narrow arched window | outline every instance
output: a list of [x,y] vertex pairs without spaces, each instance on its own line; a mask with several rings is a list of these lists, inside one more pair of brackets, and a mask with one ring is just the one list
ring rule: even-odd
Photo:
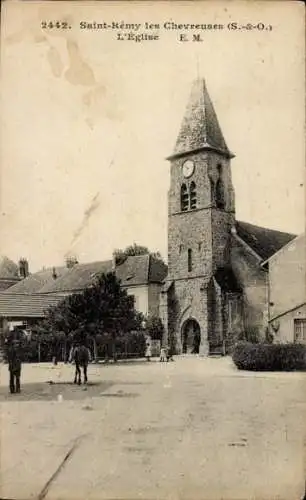
[[181,210],[183,211],[187,211],[189,207],[189,199],[188,190],[186,184],[183,184],[181,187]]
[[192,249],[188,249],[188,272],[191,272],[192,270]]
[[225,205],[224,200],[224,192],[222,180],[219,179],[217,182],[216,187],[216,204],[218,208],[223,209],[224,209]]
[[196,209],[197,202],[196,195],[196,186],[194,182],[192,181],[190,185],[190,208],[192,209]]
[[224,193],[224,188],[222,178],[222,167],[220,164],[216,167],[218,168],[218,173],[219,177],[217,182],[216,185],[216,204],[217,208],[223,209],[225,208]]
[[210,200],[211,204],[214,204],[215,202],[215,185],[213,179],[209,179],[210,181]]

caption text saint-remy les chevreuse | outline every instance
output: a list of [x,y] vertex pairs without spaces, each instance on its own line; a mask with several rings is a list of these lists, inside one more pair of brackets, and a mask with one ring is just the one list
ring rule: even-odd
[[79,25],[80,29],[93,30],[129,30],[138,31],[141,29],[156,30],[162,29],[169,30],[222,30],[225,25],[219,24],[207,23],[209,24],[176,23],[173,21],[167,21],[163,23],[159,24],[146,22],[142,23],[126,23],[122,21],[120,22],[99,22],[93,21],[89,22],[85,21],[80,21]]

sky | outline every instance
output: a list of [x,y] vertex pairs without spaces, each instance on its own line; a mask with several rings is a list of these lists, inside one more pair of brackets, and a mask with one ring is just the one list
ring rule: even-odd
[[[305,229],[305,178],[304,19],[298,2],[196,2],[95,3],[54,2],[5,2],[2,14],[1,47],[2,92],[1,142],[0,253],[16,261],[21,257],[28,258],[31,271],[64,263],[66,255],[75,254],[81,262],[110,259],[114,248],[122,248],[134,242],[159,251],[167,260],[167,193],[169,186],[169,162],[165,159],[173,150],[193,79],[204,77],[228,147],[237,155],[232,161],[232,174],[236,197],[236,219],[297,234]],[[149,33],[143,27],[145,22],[159,24],[162,28],[154,30],[160,39],[140,42],[116,39],[119,30],[80,30],[80,21],[141,23],[139,31]],[[192,38],[193,31],[167,30],[162,27],[167,21],[182,23],[224,24],[224,30],[201,30],[202,42],[179,42],[179,36],[182,32]],[[272,30],[227,30],[228,22],[272,25]],[[70,30],[43,29],[40,22],[60,19],[70,24]]]

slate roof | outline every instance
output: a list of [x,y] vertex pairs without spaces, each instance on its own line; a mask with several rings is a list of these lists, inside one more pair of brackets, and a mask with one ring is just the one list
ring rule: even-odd
[[18,279],[19,277],[19,268],[17,264],[7,257],[5,256],[0,256],[0,279]]
[[106,261],[96,262],[85,264],[77,264],[73,267],[67,270],[62,277],[56,279],[48,282],[40,289],[40,293],[67,292],[71,292],[84,289],[92,283],[98,275],[104,272],[110,272],[112,268],[112,261]]
[[286,233],[261,227],[245,222],[237,221],[235,227],[236,227],[237,235],[250,247],[255,251],[258,256],[264,260],[268,259],[285,245],[295,238],[296,234]]
[[214,149],[223,153],[228,156],[233,157],[227,146],[220,127],[215,110],[207,90],[206,84],[204,79],[197,79],[193,84],[190,96],[173,153],[169,159],[175,156],[205,148],[208,149]]
[[4,293],[26,294],[39,293],[42,287],[46,284],[54,281],[53,275],[53,268],[58,276],[57,280],[70,270],[63,266],[59,267],[45,269],[29,275],[29,276],[8,289]]
[[148,280],[151,283],[159,283],[163,282],[166,277],[168,272],[168,268],[166,264],[165,264],[161,261],[150,256],[150,262]]
[[[112,260],[82,264],[76,264],[73,268],[69,269],[64,267],[56,268],[57,279],[52,278],[52,268],[34,273],[19,283],[11,287],[3,293],[10,294],[31,294],[36,293],[43,294],[67,292],[72,292],[81,290],[92,284],[96,277],[103,272],[107,273],[112,271]],[[125,262],[116,268],[116,275],[120,279],[123,286],[129,286],[144,285],[150,283],[159,283],[163,281],[167,273],[167,267],[163,262],[148,255],[134,256],[128,257]]]
[[13,318],[43,318],[45,315],[45,311],[50,307],[57,305],[60,301],[64,299],[64,296],[59,294],[55,295],[31,294],[18,294],[0,293],[0,317]]
[[138,256],[129,257],[124,263],[117,267],[116,272],[117,277],[120,279],[123,286],[142,285],[149,283],[162,283],[167,274],[167,266],[161,261],[149,255],[140,255]]

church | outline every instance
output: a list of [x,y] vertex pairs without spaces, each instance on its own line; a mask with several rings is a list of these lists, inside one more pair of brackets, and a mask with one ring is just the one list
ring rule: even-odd
[[128,294],[133,296],[136,309],[146,316],[160,315],[164,326],[163,344],[168,344],[176,354],[224,355],[229,353],[236,340],[258,341],[272,338],[274,342],[306,342],[306,256],[305,234],[298,236],[261,227],[237,220],[235,214],[235,195],[231,175],[231,160],[234,156],[226,144],[204,80],[199,79],[194,82],[174,150],[168,158],[170,165],[170,188],[168,194],[168,266],[149,255],[131,256],[121,266],[112,260],[45,269],[30,275],[27,262],[21,259],[19,267],[7,258],[0,259],[0,333],[9,322],[19,321],[28,326],[44,316],[47,307],[54,305],[66,295],[80,292],[90,285],[99,273],[114,270]]
[[173,153],[167,159],[170,163],[170,189],[168,193],[168,272],[160,297],[160,313],[165,329],[164,341],[178,353],[196,353],[201,355],[224,354],[229,353],[233,343],[240,339],[261,340],[267,335],[269,320],[269,272],[265,264],[270,257],[294,239],[295,235],[264,228],[236,220],[235,213],[235,196],[231,173],[231,160],[234,156],[226,143],[204,80],[199,79],[194,82]]

